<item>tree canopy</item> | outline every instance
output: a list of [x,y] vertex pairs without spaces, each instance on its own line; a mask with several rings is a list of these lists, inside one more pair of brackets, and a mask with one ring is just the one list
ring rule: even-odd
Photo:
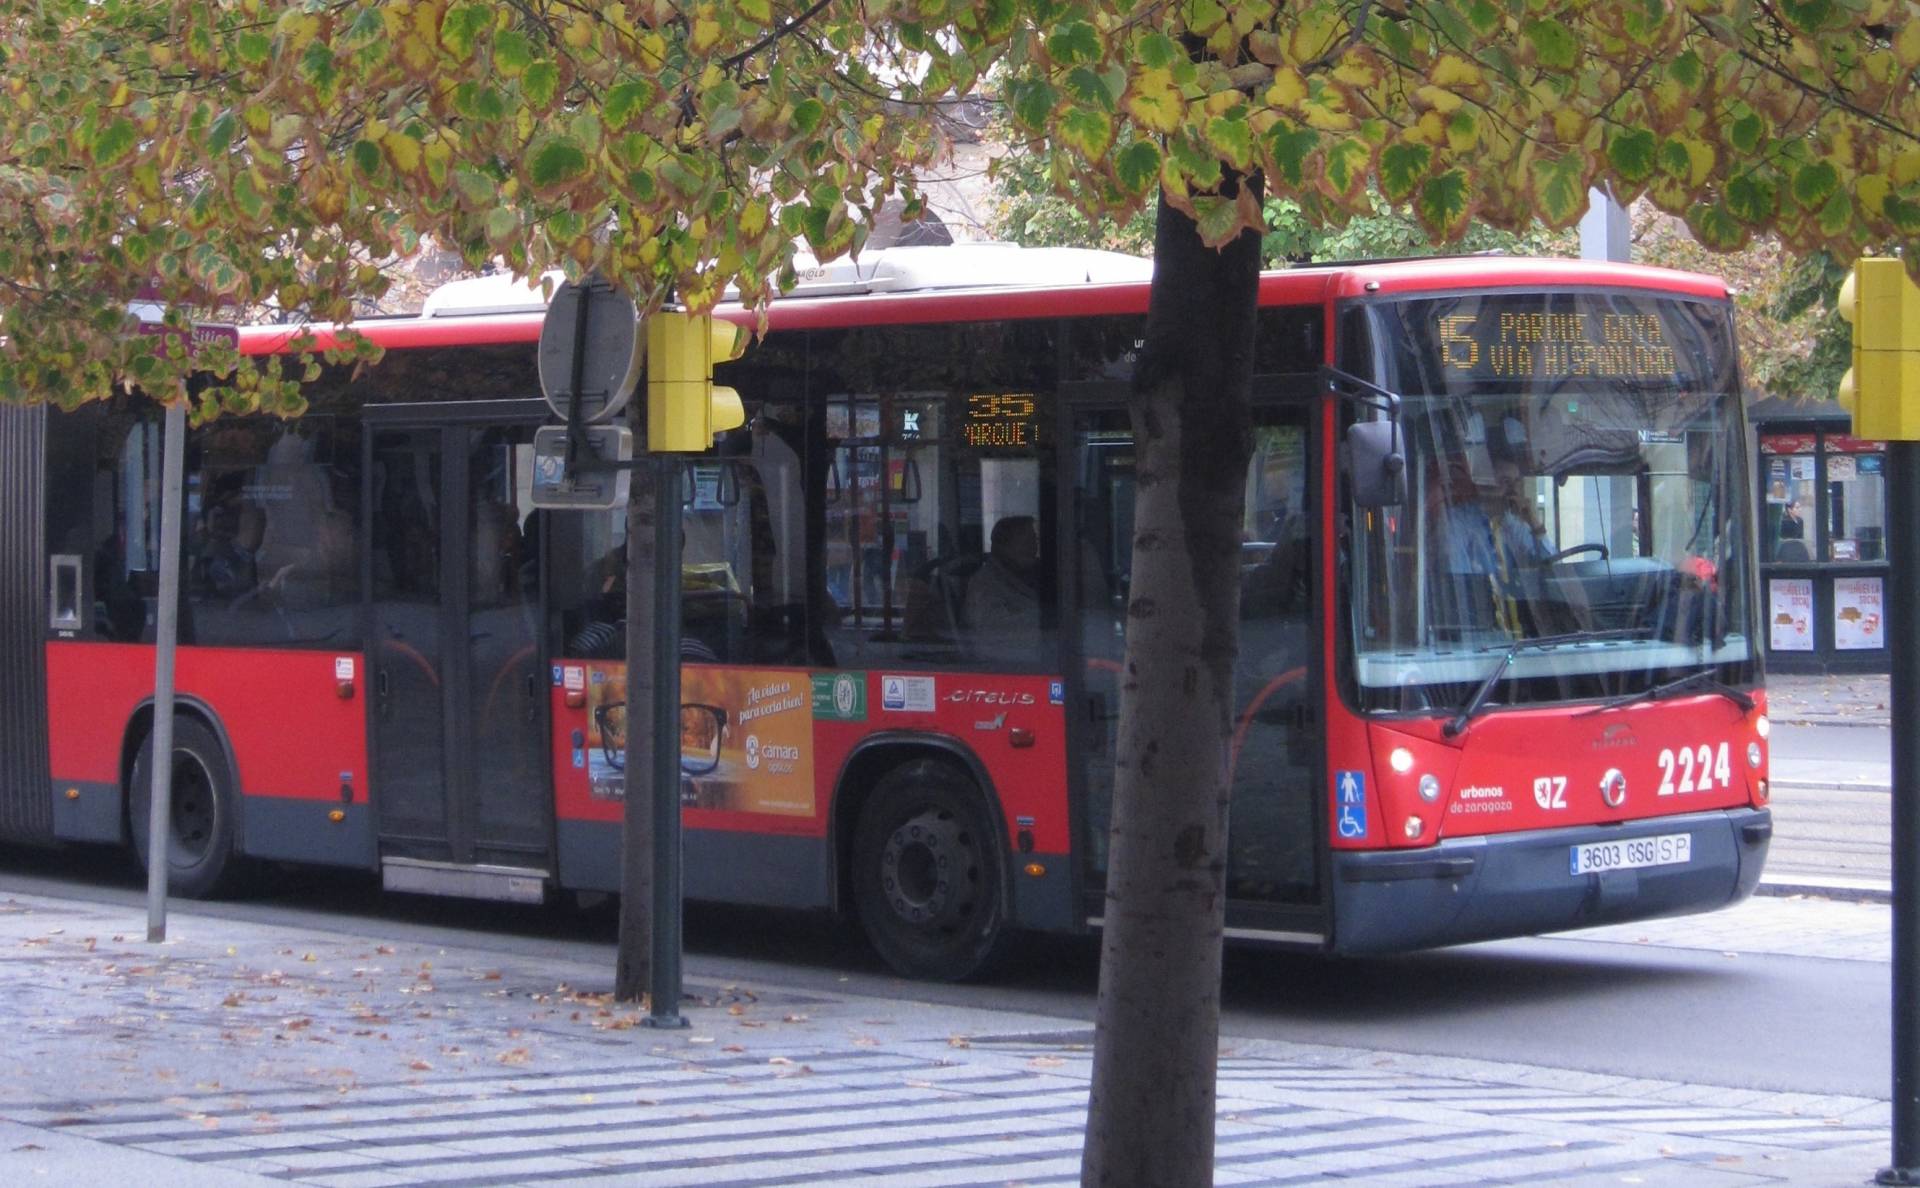
[[[6,98],[0,109],[0,396],[80,401],[128,378],[161,395],[177,391],[193,361],[127,339],[124,307],[143,294],[184,318],[346,318],[386,284],[381,265],[427,237],[475,264],[498,259],[517,272],[597,268],[651,304],[669,293],[698,308],[733,283],[750,303],[774,291],[797,243],[826,258],[860,248],[869,212],[897,193],[917,208],[913,173],[940,153],[940,104],[978,92],[998,94],[1020,135],[1051,146],[1049,181],[1089,211],[1126,218],[1162,192],[1216,245],[1267,218],[1259,204],[1218,192],[1223,170],[1257,170],[1308,226],[1338,225],[1384,201],[1410,210],[1435,241],[1457,241],[1477,221],[1505,229],[1570,226],[1599,181],[1681,217],[1704,246],[1727,251],[1769,232],[1797,253],[1825,249],[1838,259],[1920,235],[1920,7],[1911,0],[1436,0],[990,0],[531,0],[507,6],[473,0],[43,0],[0,15]],[[297,411],[297,386],[243,373],[228,406]]]

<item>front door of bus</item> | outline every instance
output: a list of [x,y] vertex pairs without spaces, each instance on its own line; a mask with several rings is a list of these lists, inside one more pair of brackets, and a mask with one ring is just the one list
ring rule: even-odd
[[[371,647],[374,796],[390,883],[426,890],[530,898],[538,880],[481,887],[455,872],[435,878],[432,864],[526,872],[551,869],[551,782],[545,759],[545,683],[540,646],[538,518],[530,505],[531,428],[516,426],[383,427],[370,434]],[[395,861],[411,865],[413,882],[392,878]]]
[[[1256,405],[1255,449],[1246,479],[1247,500],[1241,585],[1240,648],[1234,683],[1228,887],[1236,929],[1305,939],[1316,935],[1321,889],[1315,791],[1320,760],[1312,713],[1312,531],[1316,501],[1310,500],[1310,434],[1304,406]],[[1077,409],[1071,437],[1076,545],[1061,577],[1078,606],[1077,664],[1082,705],[1085,848],[1091,856],[1089,891],[1098,894],[1104,885],[1114,780],[1126,600],[1130,588],[1135,495],[1135,447],[1127,410],[1108,406]],[[1099,914],[1100,901],[1091,898],[1088,911]]]

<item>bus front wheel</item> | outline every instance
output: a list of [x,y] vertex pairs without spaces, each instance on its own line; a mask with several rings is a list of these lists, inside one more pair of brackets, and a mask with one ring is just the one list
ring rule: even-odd
[[[207,727],[194,719],[181,717],[175,720],[170,795],[169,892],[190,898],[204,898],[227,888],[237,875],[239,864],[234,845],[237,802],[232,774],[219,741]],[[128,797],[130,830],[143,868],[151,870],[150,820],[153,738],[149,733],[132,768]]]
[[947,764],[922,759],[896,768],[882,778],[860,811],[852,849],[852,879],[855,904],[862,926],[879,955],[898,972],[916,979],[954,981],[985,974],[1004,946],[1008,932],[1003,873],[1005,848],[978,789],[968,777]]

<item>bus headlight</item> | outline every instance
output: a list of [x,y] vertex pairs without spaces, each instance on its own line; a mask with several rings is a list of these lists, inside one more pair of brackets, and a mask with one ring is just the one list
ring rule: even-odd
[[1389,763],[1393,771],[1398,774],[1406,774],[1412,769],[1414,762],[1414,757],[1411,751],[1405,747],[1397,747],[1389,754]]
[[1770,737],[1771,722],[1765,714],[1761,714],[1754,719],[1753,728],[1760,739],[1764,740]]
[[1421,798],[1428,802],[1436,802],[1441,796],[1441,786],[1439,781],[1433,774],[1425,773],[1419,778],[1418,791]]
[[1405,836],[1410,840],[1417,839],[1421,836],[1424,826],[1422,819],[1417,815],[1407,817],[1404,828]]
[[1761,765],[1763,760],[1762,748],[1758,742],[1750,741],[1747,748],[1747,757],[1750,767],[1758,769]]

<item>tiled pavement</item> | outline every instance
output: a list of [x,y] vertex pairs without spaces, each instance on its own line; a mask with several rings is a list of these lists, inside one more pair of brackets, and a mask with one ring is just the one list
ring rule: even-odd
[[[646,1185],[1075,1183],[1089,1072],[1091,1033],[1053,1018],[830,993],[692,983],[688,1032],[653,1032],[585,987],[605,971],[550,960],[277,928],[176,912],[169,945],[140,944],[125,908],[0,892],[0,989],[9,1005],[0,1087],[0,1182],[191,1184],[290,1182],[310,1185],[628,1183]],[[1855,1184],[1872,1173],[1889,1149],[1886,1101],[1758,1092],[1317,1045],[1229,1040],[1221,1058],[1217,1182],[1286,1185],[1335,1177],[1363,1183]],[[1766,898],[1709,919],[1726,934],[1673,920],[1595,932],[1621,943],[1677,943],[1883,962],[1884,906]]]

